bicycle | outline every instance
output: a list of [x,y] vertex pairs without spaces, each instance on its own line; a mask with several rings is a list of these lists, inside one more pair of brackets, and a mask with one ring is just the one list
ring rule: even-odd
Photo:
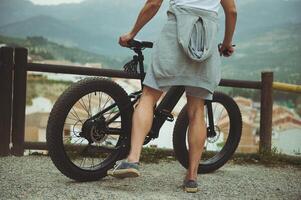
[[[134,106],[140,98],[142,90],[127,94],[125,90],[115,82],[106,78],[86,78],[70,86],[57,100],[50,114],[47,127],[46,139],[50,157],[55,165],[63,174],[72,179],[79,181],[92,181],[100,179],[107,175],[107,171],[113,167],[116,161],[127,156],[130,146],[131,123]],[[212,172],[220,168],[228,161],[235,151],[239,143],[242,129],[242,122],[240,110],[234,100],[226,94],[219,92],[214,92],[212,101],[205,100],[205,119],[207,126],[207,139],[205,143],[203,156],[199,166],[198,173],[207,173]],[[171,112],[185,91],[184,86],[173,86],[165,95],[159,104],[154,107],[154,115],[152,127],[144,142],[145,145],[152,140],[159,137],[159,131],[165,121],[173,121],[174,117]],[[185,105],[179,114],[174,126],[173,135],[173,144],[175,156],[180,163],[186,168],[188,167],[188,158],[187,139],[188,118]],[[153,44],[150,42],[132,40],[129,47],[135,52],[132,60],[124,66],[124,70],[130,73],[138,73],[138,65],[139,67],[141,89],[145,75],[143,61],[144,59],[142,51],[146,48],[152,48]],[[219,115],[215,115],[216,111]]]

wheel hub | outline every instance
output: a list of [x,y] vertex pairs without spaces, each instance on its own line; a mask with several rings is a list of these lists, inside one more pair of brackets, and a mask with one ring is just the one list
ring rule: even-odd
[[209,143],[216,143],[214,142],[218,141],[219,138],[221,133],[220,133],[221,131],[219,127],[218,126],[214,126],[214,130],[210,130],[212,134],[213,131],[215,133],[213,134],[208,135],[207,140]]
[[96,143],[100,143],[104,141],[107,137],[106,133],[108,129],[105,122],[105,118],[102,116],[101,116],[96,119],[89,119],[83,124],[82,131],[80,135],[80,136],[85,138],[91,143],[95,142]]

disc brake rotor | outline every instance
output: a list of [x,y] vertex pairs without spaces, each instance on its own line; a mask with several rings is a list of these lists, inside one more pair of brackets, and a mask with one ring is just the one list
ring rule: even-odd
[[221,131],[219,127],[218,126],[214,126],[214,130],[216,134],[214,137],[208,137],[207,140],[208,143],[213,143],[217,142],[221,134]]

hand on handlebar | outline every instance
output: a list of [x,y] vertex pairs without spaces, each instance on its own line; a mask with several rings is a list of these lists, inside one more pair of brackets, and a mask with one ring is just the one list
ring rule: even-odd
[[226,45],[222,43],[221,42],[218,46],[218,49],[220,53],[220,56],[229,57],[234,53],[235,49],[234,50],[235,45]]
[[128,47],[129,46],[128,42],[129,44],[129,41],[133,39],[135,37],[130,33],[125,33],[127,34],[123,34],[123,35],[119,37],[119,44],[124,47]]

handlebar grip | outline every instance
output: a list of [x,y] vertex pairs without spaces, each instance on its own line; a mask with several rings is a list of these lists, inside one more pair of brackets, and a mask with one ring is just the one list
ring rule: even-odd
[[133,39],[131,40],[129,40],[128,43],[128,47],[131,48],[135,48],[139,49],[146,48],[151,48],[153,47],[153,43],[151,42],[145,41],[141,41]]
[[[224,49],[224,51],[222,52],[220,52],[221,57],[223,55],[229,55],[228,49]],[[218,46],[218,50],[220,51],[222,44],[223,43],[219,43]],[[232,47],[236,47],[236,45],[234,44],[232,44]]]
[[128,44],[129,47],[131,47],[139,45],[139,42],[133,39],[132,39],[130,40],[129,40],[127,44]]

